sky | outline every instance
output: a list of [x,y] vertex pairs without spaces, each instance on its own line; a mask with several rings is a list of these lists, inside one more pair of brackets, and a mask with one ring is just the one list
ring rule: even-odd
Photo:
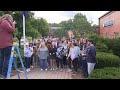
[[98,18],[105,14],[105,13],[109,11],[32,11],[35,13],[35,17],[37,18],[41,17],[47,20],[48,23],[60,23],[61,21],[70,20],[68,19],[73,19],[74,15],[78,13],[82,13],[82,14],[86,15],[86,16],[88,20],[88,21],[92,20],[94,24],[98,25]]

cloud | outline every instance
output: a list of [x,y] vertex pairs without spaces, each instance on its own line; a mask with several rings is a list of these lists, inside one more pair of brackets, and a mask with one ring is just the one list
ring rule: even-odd
[[45,18],[48,22],[49,23],[59,23],[64,20],[68,20],[70,18],[68,17],[67,17],[63,15],[62,16],[63,12],[61,11],[36,11],[35,13],[35,17],[41,17]]
[[35,13],[35,17],[41,17],[45,18],[48,22],[49,23],[60,23],[62,21],[68,20],[73,18],[75,14],[80,13],[84,14],[84,16],[85,14],[89,22],[91,19],[94,23],[95,24],[99,25],[98,24],[98,18],[107,12],[109,11],[34,11]]

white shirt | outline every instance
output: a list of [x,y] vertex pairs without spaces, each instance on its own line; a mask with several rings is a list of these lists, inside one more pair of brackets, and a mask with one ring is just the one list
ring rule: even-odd
[[27,57],[31,57],[31,53],[30,48],[26,48],[25,46],[24,52],[24,56]]
[[70,56],[71,60],[75,60],[73,59],[78,58],[78,53],[79,55],[78,51],[78,47],[73,47],[72,49],[71,47],[68,55],[69,58]]
[[31,52],[31,57],[33,54],[33,47],[29,47]]

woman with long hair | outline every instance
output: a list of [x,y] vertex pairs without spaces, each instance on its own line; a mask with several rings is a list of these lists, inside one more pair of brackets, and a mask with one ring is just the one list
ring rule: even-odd
[[48,49],[45,44],[45,42],[41,42],[41,45],[39,49],[38,50],[38,54],[40,61],[40,65],[41,71],[46,70],[47,70],[47,61],[48,53]]
[[57,47],[55,46],[55,42],[53,40],[52,45],[52,46],[49,52],[50,54],[50,64],[51,70],[55,70],[55,63],[56,55]]

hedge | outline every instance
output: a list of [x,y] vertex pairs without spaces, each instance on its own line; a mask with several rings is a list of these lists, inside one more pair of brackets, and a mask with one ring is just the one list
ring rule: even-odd
[[87,38],[95,40],[94,41],[95,46],[96,44],[97,43],[103,43],[104,42],[104,38],[101,36],[94,34],[89,34],[87,37]]
[[94,69],[92,73],[90,74],[89,79],[120,79],[120,68],[109,67],[109,69],[107,66],[106,68],[100,69]]
[[113,39],[111,44],[112,46],[112,48],[111,48],[113,52],[113,54],[114,54],[120,57],[120,39]]
[[108,52],[108,48],[106,44],[102,43],[96,43],[96,46],[95,44],[97,51],[104,52]]
[[97,63],[95,67],[95,68],[99,68],[110,67],[120,67],[120,58],[117,56],[112,54],[112,53],[98,52],[97,51],[96,60],[97,58]]

